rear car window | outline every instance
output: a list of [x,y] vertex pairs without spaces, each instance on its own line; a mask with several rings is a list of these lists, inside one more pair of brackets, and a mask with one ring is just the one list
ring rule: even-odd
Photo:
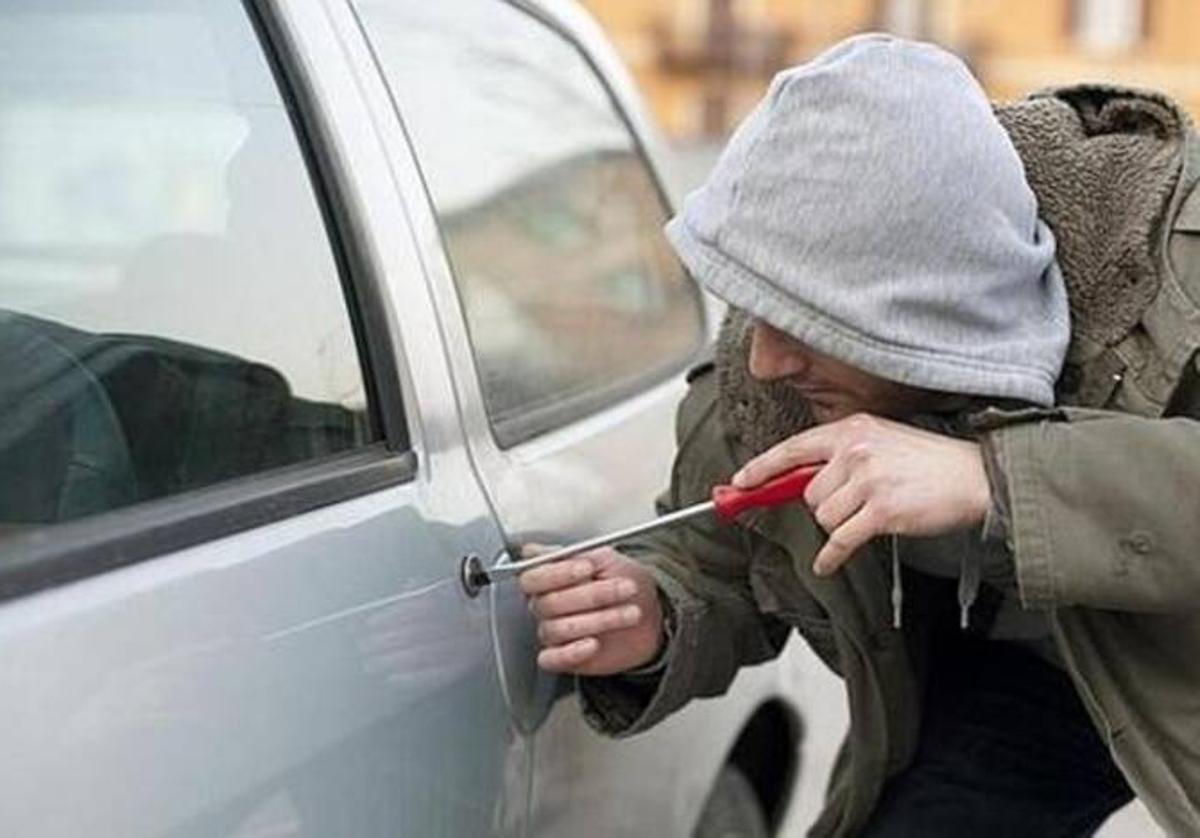
[[17,0],[0,5],[0,471],[0,535],[91,515],[364,446],[376,439],[348,304],[329,235],[287,110],[244,7],[233,0]]
[[572,42],[534,17],[505,3],[471,0],[413,3],[390,0],[359,0],[354,3],[378,57],[415,150],[441,230],[465,318],[488,418],[501,445],[510,445],[583,416],[658,381],[681,366],[703,340],[703,323],[698,293],[661,234],[669,211],[635,138],[597,72]]

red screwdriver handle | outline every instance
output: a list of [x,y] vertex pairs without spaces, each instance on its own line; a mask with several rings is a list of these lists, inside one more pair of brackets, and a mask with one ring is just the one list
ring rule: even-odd
[[732,521],[742,513],[750,509],[778,506],[801,499],[808,485],[820,469],[820,465],[808,465],[780,475],[755,488],[746,490],[736,488],[731,485],[720,485],[713,487],[711,495],[716,514],[725,521]]

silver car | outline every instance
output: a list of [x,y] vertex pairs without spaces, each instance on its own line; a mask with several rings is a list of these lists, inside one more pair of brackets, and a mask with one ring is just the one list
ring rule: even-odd
[[783,819],[798,771],[797,673],[792,658],[744,673],[726,698],[696,703],[649,734],[619,743],[587,729],[567,681],[537,671],[531,619],[515,584],[496,584],[475,598],[459,583],[465,556],[504,562],[506,545],[578,539],[646,518],[669,473],[674,405],[711,332],[703,301],[659,234],[669,210],[651,161],[654,143],[629,81],[591,21],[572,5],[475,0],[0,0],[0,686],[0,833],[13,836],[437,836],[762,834]]

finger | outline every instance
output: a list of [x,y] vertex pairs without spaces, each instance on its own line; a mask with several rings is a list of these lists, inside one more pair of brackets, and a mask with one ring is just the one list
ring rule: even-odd
[[583,614],[543,621],[538,625],[538,636],[544,647],[559,646],[587,637],[595,637],[609,632],[628,628],[637,624],[642,618],[642,609],[635,605],[626,605]]
[[826,533],[833,533],[859,511],[866,502],[866,494],[860,483],[850,482],[841,486],[812,511],[817,522]]
[[597,548],[578,554],[580,558],[585,558],[592,562],[594,569],[594,577],[599,578],[605,578],[606,573],[616,567],[628,561],[627,557],[611,546]]
[[600,649],[600,642],[595,637],[587,637],[566,645],[547,648],[540,651],[537,657],[538,664],[543,670],[562,673],[571,672],[584,664],[594,656]]
[[808,485],[804,493],[804,502],[810,509],[815,510],[828,498],[843,487],[850,478],[850,471],[842,458],[835,457],[819,469]]
[[835,572],[859,549],[874,537],[880,534],[875,518],[866,505],[832,532],[814,560],[813,571],[817,576],[826,576]]
[[522,559],[531,558],[544,553],[557,549],[560,545],[549,545],[536,542],[530,542],[520,546],[520,555]]
[[519,575],[519,583],[522,590],[526,595],[538,595],[582,583],[592,578],[595,569],[590,559],[576,557],[555,562],[528,570]]
[[630,578],[614,578],[601,580],[566,588],[536,597],[531,603],[533,613],[543,619],[554,618],[584,612],[594,611],[625,602],[634,597],[638,589],[637,584]]
[[738,488],[752,488],[779,474],[800,466],[825,462],[832,454],[831,426],[820,426],[797,434],[779,443],[746,463],[731,479],[732,484]]

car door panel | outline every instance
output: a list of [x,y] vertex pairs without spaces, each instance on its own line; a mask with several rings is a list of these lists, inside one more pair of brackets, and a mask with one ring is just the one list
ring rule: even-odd
[[[411,453],[374,448],[363,456],[375,462],[415,463],[406,482],[331,501],[314,494],[297,508],[275,484],[319,485],[340,460],[320,461],[187,493],[39,533],[32,556],[53,555],[59,538],[82,532],[72,583],[39,582],[40,591],[0,601],[0,644],[8,664],[0,678],[0,709],[9,721],[0,771],[0,819],[7,833],[47,835],[519,835],[525,826],[531,749],[511,723],[496,662],[487,601],[468,598],[457,581],[458,560],[467,552],[497,553],[503,546],[499,531],[466,457],[437,327],[383,152],[369,131],[353,74],[322,2],[302,1],[252,6],[268,20],[272,44],[311,116],[309,139],[322,145],[321,174],[355,235],[349,243],[358,281],[379,289],[357,297],[371,309],[359,313],[389,338],[360,342],[374,353],[371,366],[395,370],[388,385],[403,393],[403,416],[386,416],[384,424],[407,424]],[[155,524],[221,497],[221,514],[193,519],[184,549],[176,538],[157,541]],[[131,544],[140,552],[109,573],[86,562]],[[235,502],[242,491],[258,512],[243,515]],[[26,540],[6,542],[1,565]]]
[[515,740],[491,756],[470,733],[475,725],[505,730],[484,609],[467,605],[445,566],[466,539],[483,540],[490,521],[452,527],[419,513],[413,487],[402,487],[8,604],[0,612],[0,637],[9,663],[0,679],[8,717],[0,815],[12,834],[67,835],[237,834],[269,799],[287,799],[280,813],[294,834],[462,834],[461,828],[493,830],[507,817],[487,795],[464,795],[462,788],[498,789],[523,757]]

